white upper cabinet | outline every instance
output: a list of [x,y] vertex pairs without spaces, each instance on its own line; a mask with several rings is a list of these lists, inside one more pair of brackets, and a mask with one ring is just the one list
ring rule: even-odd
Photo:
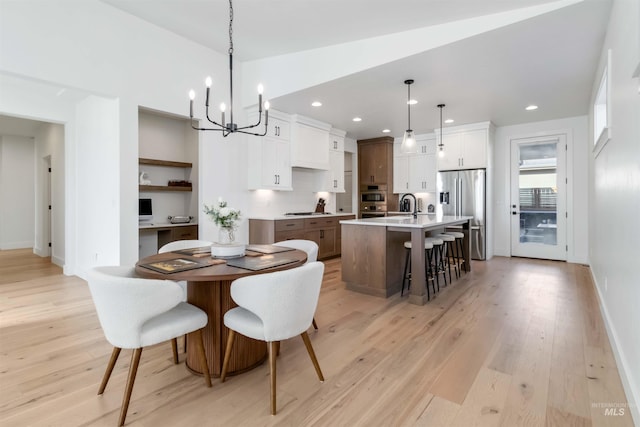
[[278,138],[290,141],[290,122],[276,118],[270,117],[268,123],[267,132],[266,136],[274,138]]
[[415,193],[436,192],[436,161],[435,157],[436,145],[435,136],[432,134],[416,135],[416,142],[418,146],[418,153],[406,154],[400,152],[400,145],[403,138],[396,138],[394,142],[394,172],[393,193]]
[[323,191],[339,193],[340,192],[345,192],[344,183],[344,139],[347,132],[332,128],[330,132],[328,141],[329,157],[329,170],[325,171],[319,171],[319,184],[316,191]]
[[325,170],[329,170],[330,166],[329,159],[329,135],[330,125],[308,118],[294,114],[291,119],[291,167],[298,167]]
[[[255,189],[292,190],[292,176],[290,154],[290,125],[287,115],[270,109],[267,136],[261,137],[248,137],[248,189]],[[252,116],[250,113],[249,117],[256,119],[258,115]]]
[[339,151],[344,152],[344,144],[346,132],[340,130],[332,128],[329,135],[329,150]]
[[[453,170],[487,168],[488,164],[488,155],[493,136],[493,125],[489,122],[484,122],[470,125],[460,126],[443,129],[442,139],[444,146],[444,154],[437,159],[438,170]],[[439,129],[435,129],[435,134],[439,142],[440,136]]]

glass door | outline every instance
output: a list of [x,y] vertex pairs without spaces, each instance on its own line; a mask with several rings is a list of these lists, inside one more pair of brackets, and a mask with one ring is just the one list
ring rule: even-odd
[[551,137],[516,139],[511,141],[511,255],[516,256],[560,260],[567,260],[566,234],[566,138],[563,134]]

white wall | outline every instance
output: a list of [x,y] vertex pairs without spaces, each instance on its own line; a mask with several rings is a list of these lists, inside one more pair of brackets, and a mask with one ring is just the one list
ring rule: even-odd
[[35,154],[34,138],[8,135],[0,135],[0,198],[1,202],[0,207],[0,249],[34,248],[35,239],[35,168],[34,164]]
[[[600,298],[601,306],[627,396],[636,423],[640,425],[640,334],[637,329],[640,324],[640,282],[637,267],[640,257],[640,230],[637,226],[640,209],[640,80],[631,76],[640,63],[640,3],[636,0],[614,0],[607,34],[600,58],[600,65],[594,81],[591,103],[594,100],[609,48],[612,53],[612,67],[608,74],[611,84],[611,116],[612,138],[597,156],[589,149],[589,220],[590,248],[589,259],[593,275]],[[593,114],[590,112],[589,139],[592,148],[593,136],[592,132]]]
[[567,190],[567,207],[568,215],[567,228],[567,261],[577,263],[588,263],[587,247],[589,243],[587,221],[589,213],[587,195],[587,172],[586,168],[588,148],[587,133],[587,116],[569,118],[496,128],[493,155],[493,198],[491,202],[493,206],[494,235],[494,254],[500,256],[511,256],[511,234],[510,223],[511,219],[510,200],[510,140],[517,137],[549,135],[563,133],[567,133],[567,175],[568,179]]
[[[197,88],[207,74],[227,77],[227,58],[95,0],[70,2],[64,8],[60,3],[32,2],[12,2],[3,4],[0,19],[0,73],[3,95],[0,100],[0,112],[10,115],[65,123],[65,223],[66,241],[65,274],[79,274],[96,263],[115,262],[129,265],[137,261],[138,137],[138,106],[176,114],[187,114],[188,105],[187,92],[192,87]],[[107,95],[118,102],[116,125],[117,134],[108,139],[92,135],[108,147],[109,154],[117,156],[118,166],[95,162],[90,152],[82,147],[87,143],[85,128],[82,135],[75,135],[76,126],[83,127],[80,122],[100,123],[98,100],[93,100],[88,111],[83,111],[82,98],[90,94]],[[111,217],[102,216],[100,226],[112,230],[105,248],[94,248],[91,239],[76,230],[89,204],[93,202],[85,184],[97,180],[103,187],[117,186],[117,212]],[[226,89],[219,88],[214,94],[213,104],[219,103],[226,94]],[[204,146],[223,138],[208,134],[199,142]],[[218,184],[226,191],[222,180],[211,189],[212,194],[219,194]],[[118,240],[118,248],[107,254],[112,248],[112,239]],[[240,172],[236,169],[230,179],[235,180]],[[239,145],[246,144],[246,138],[240,138]],[[85,94],[70,97],[70,93]],[[198,108],[195,115],[203,115]]]
[[[120,205],[119,174],[120,166],[118,145],[119,126],[118,101],[91,96],[79,103],[77,113],[77,159],[82,159],[77,166],[78,179],[77,184],[78,203],[77,210],[77,234],[83,237],[77,241],[79,274],[83,275],[86,268],[92,265],[118,265],[120,256]],[[106,178],[102,176],[103,171],[117,171]]]

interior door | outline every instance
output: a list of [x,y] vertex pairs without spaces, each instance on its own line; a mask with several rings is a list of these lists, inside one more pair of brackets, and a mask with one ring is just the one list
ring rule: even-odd
[[559,260],[567,260],[566,233],[566,135],[555,135],[548,137],[511,139],[511,254],[515,256]]

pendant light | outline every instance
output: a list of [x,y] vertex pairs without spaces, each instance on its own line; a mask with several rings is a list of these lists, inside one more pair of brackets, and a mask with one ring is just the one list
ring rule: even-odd
[[401,152],[407,154],[413,153],[417,153],[418,149],[414,135],[412,128],[411,130],[410,117],[411,100],[410,93],[410,85],[414,83],[414,79],[408,79],[403,82],[407,85],[408,91],[407,105],[408,111],[408,124],[407,129],[404,134],[402,143],[400,149]]
[[445,104],[438,104],[437,106],[440,110],[440,139],[438,145],[438,151],[439,157],[444,157],[444,153],[443,132],[443,109],[445,106]]

